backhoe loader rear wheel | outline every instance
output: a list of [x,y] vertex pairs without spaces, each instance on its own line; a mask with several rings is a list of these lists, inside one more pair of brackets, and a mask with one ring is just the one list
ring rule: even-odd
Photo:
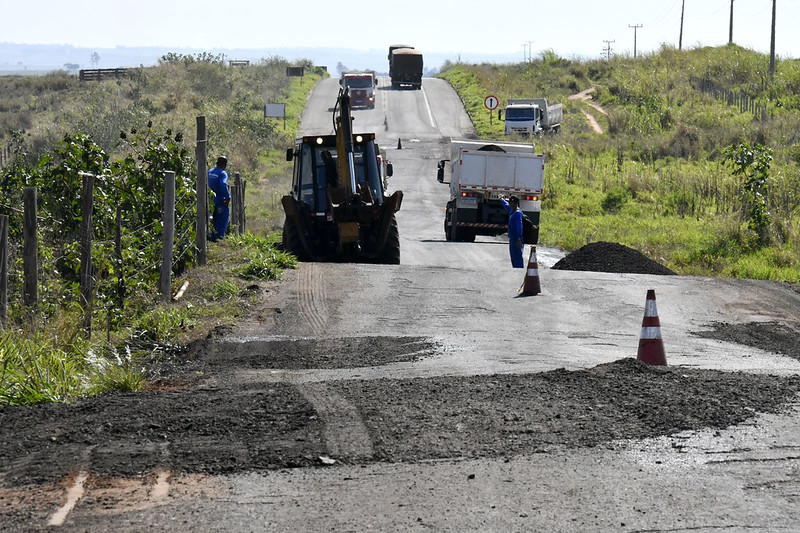
[[395,215],[393,213],[391,220],[390,226],[385,245],[378,258],[378,263],[383,264],[400,264],[400,247],[399,230]]

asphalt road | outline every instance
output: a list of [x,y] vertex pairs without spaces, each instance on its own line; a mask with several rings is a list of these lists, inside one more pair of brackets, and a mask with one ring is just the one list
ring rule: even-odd
[[[549,269],[563,254],[542,244],[538,249],[542,295],[517,298],[523,274],[511,268],[505,239],[479,237],[475,243],[451,243],[444,240],[443,217],[449,189],[436,181],[436,163],[448,154],[447,139],[473,134],[457,96],[443,80],[425,79],[421,91],[391,90],[382,78],[375,110],[355,110],[355,131],[375,131],[395,169],[390,188],[404,190],[404,202],[398,217],[401,239],[401,265],[302,264],[269,298],[282,312],[241,324],[225,343],[306,339],[423,337],[440,347],[435,357],[372,367],[295,370],[244,368],[231,378],[239,383],[292,383],[360,436],[357,416],[341,398],[326,396],[325,383],[338,380],[510,374],[582,369],[636,355],[647,290],[655,289],[668,365],[781,375],[800,374],[800,362],[756,348],[695,335],[715,323],[800,322],[800,294],[780,285],[746,280],[561,271]],[[194,475],[152,480],[148,488],[129,480],[113,478],[67,511],[62,528],[70,530],[96,529],[206,531],[792,531],[800,530],[800,408],[788,414],[760,415],[747,424],[723,430],[707,430],[583,449],[557,449],[502,458],[453,459],[407,464],[373,463],[214,476]],[[324,80],[314,89],[302,122],[302,133],[327,133],[332,130],[330,113],[338,87],[337,80]],[[46,501],[69,506],[67,487],[54,487]],[[0,502],[25,502],[26,495],[0,493]],[[340,447],[358,448],[340,433]]]
[[[445,348],[437,358],[370,368],[283,373],[252,371],[240,379],[314,381],[527,372],[587,368],[636,354],[647,290],[654,288],[669,365],[771,374],[800,373],[798,361],[754,348],[692,335],[714,323],[799,322],[800,296],[779,285],[748,280],[557,271],[549,269],[562,255],[544,243],[538,248],[542,294],[532,298],[516,298],[523,274],[510,268],[504,237],[479,237],[475,243],[445,242],[442,216],[449,189],[436,181],[436,162],[448,156],[448,139],[474,135],[458,97],[443,80],[425,79],[422,91],[393,91],[382,81],[375,110],[355,110],[354,130],[376,132],[396,170],[389,186],[404,191],[404,203],[398,216],[401,238],[401,267],[307,264],[296,274],[295,294],[301,321],[277,321],[270,334],[292,338],[304,322],[313,336],[420,335],[440,342]],[[355,466],[336,471],[312,470],[230,479],[237,501],[269,501],[266,509],[246,508],[278,528],[368,530],[537,531],[791,531],[800,529],[800,425],[797,409],[791,416],[761,416],[756,423],[723,431],[709,430],[667,438],[625,443],[622,449],[592,449],[508,459],[405,465]],[[316,87],[303,122],[304,133],[330,126],[329,109],[339,85],[328,79]],[[241,329],[242,339],[257,335],[260,325]],[[251,525],[242,512],[227,511]],[[261,489],[270,497],[258,500]]]

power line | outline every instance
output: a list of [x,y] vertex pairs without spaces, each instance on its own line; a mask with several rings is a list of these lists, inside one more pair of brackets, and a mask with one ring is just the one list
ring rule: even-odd
[[772,0],[772,14],[770,54],[770,60],[769,67],[770,77],[771,81],[774,77],[775,67],[775,37],[776,15],[776,0]]
[[733,8],[734,0],[731,0],[730,9],[730,13],[729,34],[729,44],[733,44]]
[[643,25],[642,24],[638,24],[632,25],[629,24],[629,28],[633,28],[634,30],[634,52],[633,57],[636,58],[637,54],[637,29],[643,27]]
[[611,52],[612,52],[611,43],[615,43],[615,40],[603,40],[604,43],[606,43],[606,47],[603,51],[607,56],[607,60],[610,60]]

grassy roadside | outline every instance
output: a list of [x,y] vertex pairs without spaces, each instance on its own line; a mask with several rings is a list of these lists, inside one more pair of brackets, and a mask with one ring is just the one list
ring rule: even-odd
[[[172,56],[155,67],[139,69],[128,78],[99,84],[81,84],[63,72],[39,78],[2,78],[0,82],[6,105],[0,111],[0,125],[5,129],[27,128],[8,141],[20,149],[16,154],[30,166],[68,131],[87,129],[109,154],[119,150],[119,131],[129,131],[144,116],[160,127],[190,132],[197,114],[207,116],[210,158],[222,152],[229,156],[229,170],[240,172],[247,183],[246,200],[249,232],[242,236],[230,235],[219,243],[209,243],[207,264],[190,268],[172,280],[173,294],[187,284],[180,300],[162,303],[154,287],[131,287],[125,314],[95,308],[91,338],[87,339],[80,327],[82,313],[76,304],[48,303],[47,311],[39,310],[35,321],[14,320],[0,334],[0,407],[48,402],[70,402],[79,397],[111,391],[138,391],[157,377],[151,370],[156,364],[177,356],[192,342],[205,337],[213,328],[233,323],[256,304],[260,293],[281,278],[283,271],[296,267],[296,259],[275,247],[282,214],[279,198],[288,188],[292,169],[285,159],[285,149],[294,138],[308,94],[324,73],[310,67],[303,79],[285,77],[286,62],[275,57],[246,69],[231,68],[214,58]],[[40,284],[46,295],[68,293],[71,287],[58,277],[58,269],[48,267],[54,254],[42,241],[45,257],[40,267],[48,275]],[[263,99],[286,103],[287,122],[263,119]],[[14,256],[12,264],[21,265]]]
[[[562,134],[536,138],[537,152],[546,153],[547,167],[540,242],[572,251],[592,241],[612,241],[637,249],[677,272],[687,274],[748,278],[800,283],[800,217],[796,199],[800,197],[800,140],[796,133],[800,115],[793,89],[800,81],[796,61],[780,62],[774,84],[763,84],[764,56],[735,47],[678,52],[669,48],[642,59],[618,58],[611,61],[570,61],[548,54],[526,65],[451,65],[439,75],[451,83],[468,108],[480,138],[503,139],[503,123],[495,118],[491,122],[482,102],[487,94],[496,95],[502,103],[510,96],[544,96],[565,106]],[[754,203],[742,193],[752,175],[736,176],[726,152],[727,147],[755,147],[763,144],[773,153],[766,181],[757,198],[763,198],[768,221],[763,234],[753,230],[748,216]],[[748,92],[757,101],[767,103],[771,116],[766,123],[693,89],[690,76],[706,77],[721,85]],[[567,97],[590,87],[597,87],[591,97],[609,113],[604,116],[583,102]],[[605,133],[598,135],[589,128],[581,109],[596,116]]]
[[79,321],[79,315],[61,314],[58,323],[50,324],[46,330],[34,333],[17,330],[6,330],[0,334],[0,408],[15,405],[33,405],[46,402],[70,402],[79,397],[113,391],[139,391],[158,376],[150,371],[154,365],[179,356],[189,344],[203,338],[216,327],[227,325],[246,315],[259,300],[259,295],[273,283],[279,282],[283,271],[297,267],[296,258],[275,247],[278,235],[258,236],[249,233],[242,236],[231,235],[216,243],[209,243],[207,265],[192,268],[173,282],[173,293],[186,286],[180,299],[167,303],[154,299],[132,324],[118,330],[108,331],[99,326],[94,329],[92,339],[86,339],[76,331],[73,325]]

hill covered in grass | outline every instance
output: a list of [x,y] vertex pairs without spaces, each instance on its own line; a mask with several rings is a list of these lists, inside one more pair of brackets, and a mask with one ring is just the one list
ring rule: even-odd
[[[541,234],[542,242],[574,251],[589,242],[610,241],[633,247],[680,273],[800,281],[800,231],[798,213],[800,193],[800,62],[780,59],[770,77],[768,56],[732,45],[681,51],[667,47],[645,57],[587,61],[563,59],[548,51],[533,61],[517,64],[446,64],[440,74],[458,90],[481,138],[503,138],[503,123],[483,108],[485,95],[494,94],[502,104],[510,97],[547,97],[550,101],[564,103],[565,116],[561,133],[533,139],[548,158]],[[604,132],[598,134],[591,128],[584,113],[593,114]],[[568,97],[591,88],[590,102]]]
[[[283,192],[290,171],[283,157],[285,150],[292,142],[307,95],[318,79],[328,73],[304,60],[291,64],[283,58],[266,58],[245,67],[230,67],[221,56],[207,54],[188,55],[169,53],[162,57],[157,66],[132,68],[123,77],[95,82],[81,82],[75,73],[55,71],[43,76],[0,76],[0,150],[9,151],[31,166],[67,136],[79,132],[86,135],[112,159],[130,155],[130,146],[121,135],[150,130],[182,135],[185,146],[193,150],[196,134],[196,119],[201,115],[206,117],[209,159],[213,162],[217,155],[224,154],[229,157],[229,170],[240,173],[248,183],[248,203],[253,206],[253,220],[262,219],[270,230],[279,224],[280,209],[273,206],[273,198],[278,187]],[[265,103],[286,103],[287,121],[263,118]],[[303,66],[304,77],[287,77],[286,66]]]

